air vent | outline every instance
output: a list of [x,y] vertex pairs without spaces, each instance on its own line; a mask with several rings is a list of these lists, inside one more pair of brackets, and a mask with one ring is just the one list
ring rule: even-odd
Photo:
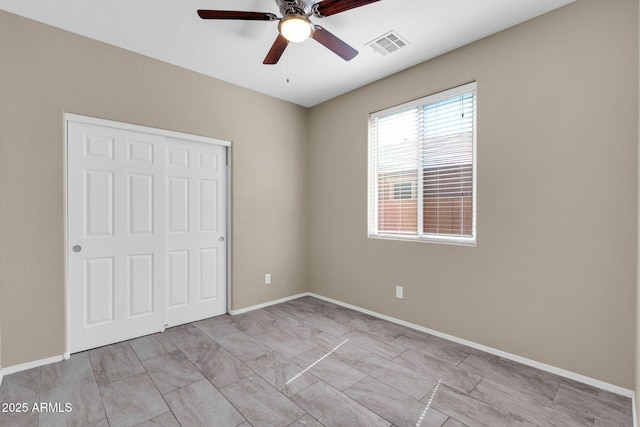
[[401,48],[406,46],[409,43],[404,39],[395,31],[391,31],[378,37],[372,41],[366,44],[371,47],[377,52],[383,55],[386,55],[397,51]]

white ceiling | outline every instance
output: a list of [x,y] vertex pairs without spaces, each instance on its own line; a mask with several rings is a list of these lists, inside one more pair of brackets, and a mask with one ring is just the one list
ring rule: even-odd
[[[384,0],[325,18],[311,18],[314,23],[319,24],[357,49],[361,53],[347,63],[311,38],[299,44],[290,43],[278,65],[262,65],[263,61],[278,33],[277,22],[201,20],[196,13],[197,9],[237,10],[279,13],[275,0],[0,0],[1,9],[210,76],[304,106],[309,107],[397,72],[567,4],[575,0]],[[408,41],[409,45],[394,53],[383,56],[364,44],[393,29]]]

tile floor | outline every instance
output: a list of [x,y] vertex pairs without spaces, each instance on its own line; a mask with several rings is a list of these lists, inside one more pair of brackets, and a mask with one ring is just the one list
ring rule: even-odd
[[[72,355],[69,360],[6,376],[0,388],[0,404],[26,403],[27,413],[0,413],[0,426],[318,426],[419,426],[431,427],[486,426],[562,426],[623,427],[632,425],[631,400],[569,380],[313,298],[306,297],[236,316],[221,316],[169,329],[164,332]],[[33,405],[39,402],[50,403],[42,412],[33,411]],[[72,410],[64,412],[68,403]]]

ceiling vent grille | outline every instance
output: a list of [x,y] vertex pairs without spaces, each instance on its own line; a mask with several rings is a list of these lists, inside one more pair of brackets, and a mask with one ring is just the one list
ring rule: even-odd
[[401,48],[406,46],[409,43],[404,39],[395,31],[391,31],[379,37],[366,44],[371,47],[377,52],[383,55],[386,55],[397,51]]

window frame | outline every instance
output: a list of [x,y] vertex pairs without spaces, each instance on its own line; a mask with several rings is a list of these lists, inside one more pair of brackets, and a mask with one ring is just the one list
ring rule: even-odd
[[[477,83],[474,81],[469,83],[425,96],[408,102],[370,113],[368,119],[368,159],[367,168],[368,172],[367,199],[367,237],[373,239],[392,240],[452,244],[468,246],[477,246],[477,122]],[[439,234],[431,233],[425,234],[423,230],[423,213],[424,206],[419,206],[422,202],[423,180],[418,178],[417,235],[393,234],[381,234],[378,230],[378,200],[379,192],[377,170],[377,160],[372,139],[372,120],[387,116],[407,110],[437,103],[453,97],[464,95],[473,92],[474,100],[474,107],[472,149],[472,226],[471,236]],[[418,174],[423,173],[423,169],[419,169]]]

